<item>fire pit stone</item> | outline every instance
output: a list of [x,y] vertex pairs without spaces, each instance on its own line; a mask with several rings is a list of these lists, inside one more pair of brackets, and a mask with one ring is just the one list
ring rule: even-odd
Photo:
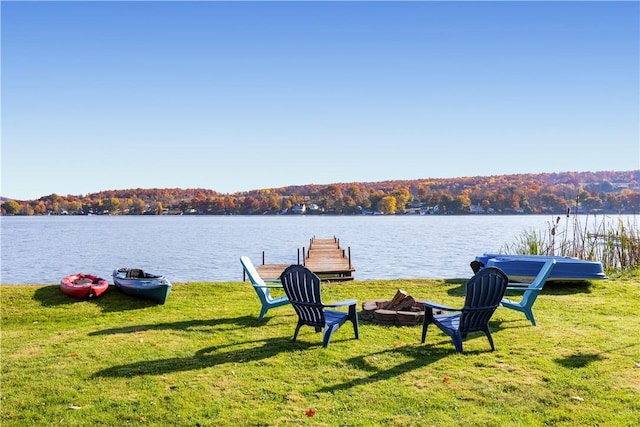
[[363,302],[362,306],[361,319],[370,321],[380,324],[402,326],[413,326],[422,324],[424,315],[423,301],[417,300],[410,296],[403,290],[399,289],[396,293],[392,300],[383,299],[379,299]]

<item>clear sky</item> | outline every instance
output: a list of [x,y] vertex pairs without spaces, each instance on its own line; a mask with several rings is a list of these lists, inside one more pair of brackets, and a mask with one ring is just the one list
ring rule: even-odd
[[222,193],[294,185],[570,171],[634,170],[640,168],[639,2],[267,2],[21,2],[1,1],[2,167],[0,193],[7,198],[32,199],[51,194],[72,195],[127,188],[208,188]]

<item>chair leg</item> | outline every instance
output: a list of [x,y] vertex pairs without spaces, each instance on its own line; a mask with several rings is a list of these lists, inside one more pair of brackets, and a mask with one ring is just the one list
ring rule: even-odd
[[354,331],[355,339],[359,339],[359,331],[358,320],[356,319],[352,321],[353,325],[353,326]]
[[258,318],[259,323],[261,321],[267,312],[269,308],[268,306],[262,306],[260,314]]
[[531,309],[525,309],[524,312],[527,319],[531,322],[533,326],[536,326],[536,322],[535,321],[534,316]]
[[456,350],[457,353],[462,353],[463,351],[462,337],[460,334],[456,333],[454,333],[451,337],[454,343]]
[[422,333],[421,338],[421,343],[424,344],[426,339],[426,336],[428,325],[429,324],[423,321]]
[[353,305],[349,307],[349,318],[353,324],[354,334],[356,339],[359,339],[359,332],[358,317],[356,311],[356,307],[357,306]]
[[302,325],[299,321],[296,327],[292,341],[295,342],[297,338],[298,333]]
[[338,324],[334,324],[330,326],[325,326],[325,329],[323,337],[323,347],[326,348],[328,347],[332,334],[338,329],[340,325]]
[[495,351],[494,343],[492,337],[492,336],[489,329],[487,329],[484,331],[487,337],[491,347],[492,351]]
[[421,343],[424,343],[426,338],[427,329],[429,324],[432,323],[433,317],[433,309],[429,307],[429,308],[425,307],[425,312],[423,320],[423,325],[422,332]]

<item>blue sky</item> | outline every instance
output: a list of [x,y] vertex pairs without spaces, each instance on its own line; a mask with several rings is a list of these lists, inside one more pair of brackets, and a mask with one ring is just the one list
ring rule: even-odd
[[223,193],[291,185],[572,171],[631,170],[640,168],[639,2],[5,2],[1,3],[2,35],[2,196],[28,200],[55,193],[63,195],[132,188],[207,188]]

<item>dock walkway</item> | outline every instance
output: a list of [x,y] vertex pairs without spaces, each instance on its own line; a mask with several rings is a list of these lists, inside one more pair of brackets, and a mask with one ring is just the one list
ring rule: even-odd
[[305,255],[303,247],[303,255],[304,265],[315,273],[323,280],[331,280],[340,281],[353,280],[352,272],[356,271],[351,262],[350,246],[347,253],[344,249],[340,247],[339,239],[335,237],[331,239],[318,239],[314,237],[310,241],[309,248]]
[[[350,246],[346,251],[340,247],[339,239],[335,237],[328,239],[318,239],[314,236],[310,241],[308,249],[302,247],[302,264],[311,270],[316,274],[324,281],[345,281],[354,279],[352,274],[355,270],[351,262]],[[289,264],[265,264],[263,252],[263,257],[262,264],[256,267],[259,274],[264,280],[277,280],[282,272]],[[298,250],[298,263],[300,263],[300,250]]]

